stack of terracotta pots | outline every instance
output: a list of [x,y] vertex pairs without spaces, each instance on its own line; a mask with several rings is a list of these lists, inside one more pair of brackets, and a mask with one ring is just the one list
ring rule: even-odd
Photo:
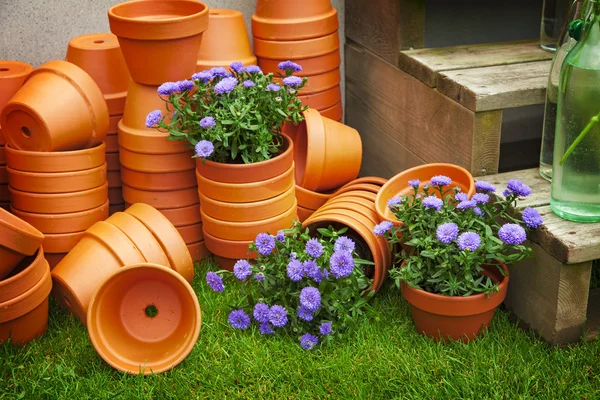
[[[146,203],[160,210],[181,233],[195,261],[208,255],[203,238],[193,152],[181,142],[167,140],[169,133],[146,127],[145,122],[147,114],[158,109],[166,113],[166,103],[157,93],[158,86],[165,82],[189,79],[195,71],[200,42],[208,24],[208,7],[200,2],[189,0],[171,0],[158,2],[129,2],[113,6],[108,13],[111,30],[118,38],[122,52],[131,75],[123,118],[118,124],[119,156],[121,167],[122,190],[126,205],[137,203]],[[171,18],[162,18],[167,14]]]
[[[65,61],[51,61],[44,64],[30,74],[22,87],[9,101],[0,116],[3,133],[8,144],[6,148],[7,168],[12,212],[45,234],[44,247],[49,262],[53,265],[78,242],[87,228],[108,215],[106,166],[104,138],[108,129],[109,117],[106,103],[99,87],[87,73],[75,65]],[[69,118],[65,117],[64,104],[68,104]]]
[[130,76],[116,36],[109,33],[83,35],[73,38],[69,43],[66,56],[66,60],[80,67],[92,77],[101,89],[109,111],[109,128],[105,138],[108,188],[109,208],[109,213],[112,214],[125,208],[121,187],[118,138],[117,131],[118,122],[122,119]]
[[14,343],[25,343],[41,335],[46,331],[48,320],[48,296],[52,287],[50,272],[41,244],[44,237],[41,233],[30,225],[4,210],[0,209],[0,344],[10,340]]
[[209,22],[208,29],[204,32],[198,55],[196,70],[197,72],[210,69],[214,67],[229,67],[232,62],[241,62],[245,65],[257,65],[257,60],[253,53],[242,13],[236,10],[211,8],[209,11]]
[[341,80],[340,69],[340,43],[338,33],[339,24],[337,10],[332,7],[330,0],[312,0],[308,1],[286,0],[273,1],[267,0],[258,0],[255,13],[252,17],[252,31],[254,39],[254,50],[258,58],[258,65],[266,72],[280,72],[277,65],[283,61],[290,60],[302,66],[302,71],[296,72],[295,75],[309,78],[308,83],[300,91],[300,98],[305,105],[318,110],[326,117],[341,122],[343,115],[340,85]]
[[102,281],[123,266],[147,262],[171,268],[185,278],[188,282],[192,281],[194,274],[193,262],[187,247],[177,229],[157,210],[150,206],[140,203],[130,207],[123,212],[117,212],[105,221],[98,222],[84,232],[79,242],[51,272],[54,283],[53,294],[61,305],[75,314],[85,325],[87,310],[91,297]]
[[[33,70],[32,66],[28,64],[16,61],[0,60],[0,113],[13,95],[19,90],[27,77]],[[5,146],[6,142],[2,134],[2,129],[0,125],[0,208],[7,210],[10,208],[10,196],[8,186],[8,177],[6,169],[6,159]]]

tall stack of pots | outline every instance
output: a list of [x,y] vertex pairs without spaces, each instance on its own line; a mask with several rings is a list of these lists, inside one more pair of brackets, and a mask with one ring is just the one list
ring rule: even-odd
[[166,105],[157,92],[158,86],[165,82],[189,79],[195,71],[198,53],[202,36],[208,25],[208,7],[201,2],[189,0],[173,0],[169,1],[132,1],[116,5],[109,9],[108,14],[111,32],[116,35],[131,76],[123,118],[118,124],[119,155],[123,195],[126,205],[137,203],[146,203],[160,210],[180,232],[195,260],[202,258],[208,254],[204,243],[195,175],[195,164],[192,151],[181,142],[166,141],[169,134],[145,127],[145,119],[149,112],[158,109],[166,111]]
[[[16,61],[0,60],[0,112],[12,97],[20,88],[29,74],[33,71],[33,67],[28,64]],[[6,159],[5,146],[6,142],[2,134],[2,129],[0,125],[0,208],[7,210],[10,208],[10,196],[8,186],[8,177],[6,169]]]
[[105,138],[109,205],[109,213],[112,214],[125,208],[121,187],[118,138],[117,126],[123,115],[130,76],[115,35],[108,33],[98,33],[79,36],[72,39],[69,43],[66,56],[66,60],[80,67],[92,77],[101,89],[109,111],[109,128]]
[[340,67],[341,61],[338,31],[339,25],[337,10],[332,7],[330,0],[311,0],[307,1],[287,0],[272,1],[266,0],[258,0],[255,13],[252,17],[252,31],[254,39],[254,50],[258,59],[258,65],[266,72],[276,73],[280,62],[290,60],[300,65],[303,69],[294,75],[308,77],[308,83],[300,90],[299,97],[304,104],[320,111],[325,117],[341,122],[343,115],[340,85],[341,80]]

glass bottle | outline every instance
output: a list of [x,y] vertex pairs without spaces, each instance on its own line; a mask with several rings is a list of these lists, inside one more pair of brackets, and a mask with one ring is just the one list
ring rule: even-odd
[[544,0],[543,4],[540,34],[540,44],[543,49],[552,52],[556,50],[560,34],[565,21],[566,16],[572,0]]
[[565,58],[560,74],[553,165],[553,176],[551,190],[551,208],[559,216],[569,220],[581,222],[600,222],[600,0],[586,0],[583,37]]
[[558,85],[561,67],[565,58],[569,52],[575,45],[579,39],[581,34],[581,26],[576,23],[581,22],[584,0],[574,0],[569,11],[569,16],[564,25],[558,43],[558,47],[551,64],[549,77],[547,86],[544,119],[540,157],[540,175],[544,178],[550,181],[552,178],[552,166],[556,120],[556,113],[558,97]]

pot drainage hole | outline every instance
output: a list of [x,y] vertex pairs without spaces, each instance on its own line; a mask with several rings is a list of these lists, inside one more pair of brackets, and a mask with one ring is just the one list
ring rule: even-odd
[[145,313],[149,318],[153,318],[158,314],[158,310],[156,306],[152,304],[149,304],[145,309]]

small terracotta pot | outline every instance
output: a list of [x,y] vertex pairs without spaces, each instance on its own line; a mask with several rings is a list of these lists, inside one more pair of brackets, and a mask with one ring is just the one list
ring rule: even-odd
[[466,342],[474,339],[481,333],[486,331],[494,315],[496,309],[503,301],[506,295],[509,281],[507,266],[501,265],[507,276],[502,275],[496,266],[484,266],[485,270],[484,274],[490,277],[495,282],[500,282],[499,291],[490,295],[480,294],[469,296],[444,296],[413,288],[402,281],[401,286],[401,291],[404,298],[410,305],[411,312],[416,329],[420,333],[432,338],[445,341],[451,339]]
[[120,171],[121,166],[120,163],[120,158],[119,153],[109,153],[111,154],[106,154],[106,160],[107,168],[108,172],[116,171]]
[[113,272],[126,265],[145,262],[143,256],[137,248],[121,230],[111,224],[102,221],[95,224],[86,231],[79,242],[52,271],[52,276],[54,283],[53,295],[62,306],[76,315],[82,323],[86,324],[86,314],[90,299],[100,283]]
[[294,166],[293,162],[291,168],[283,174],[264,181],[257,181],[245,184],[237,183],[236,184],[213,181],[205,177],[196,171],[196,175],[198,182],[198,190],[206,197],[219,201],[235,203],[251,203],[271,199],[280,195],[288,190],[289,188],[294,186]]
[[115,187],[117,188],[112,188],[108,189],[108,196],[109,204],[122,204],[125,202],[123,196],[122,191],[122,187]]
[[190,244],[187,244],[188,250],[189,251],[191,256],[194,261],[198,261],[208,257],[212,254],[208,251],[208,250],[204,241],[199,242]]
[[120,188],[122,185],[121,176],[120,171],[108,171],[107,174],[107,179],[109,189],[114,188]]
[[44,238],[44,235],[28,223],[13,215],[4,209],[0,209],[0,280],[7,276],[26,256],[33,255],[40,246]]
[[107,10],[111,32],[117,36],[132,79],[137,82],[148,85],[159,85],[168,81],[175,81],[190,77],[194,73],[198,51],[203,33],[208,27],[208,7],[201,2],[188,0],[174,0],[170,1],[134,1],[118,4]]
[[[341,81],[341,75],[340,70],[341,69],[337,68],[333,70],[322,74],[310,76],[307,77],[308,79],[304,87],[299,90],[299,95],[308,95],[313,94],[320,93],[333,88],[340,85]],[[325,116],[332,119],[337,120],[337,118],[333,118]]]
[[204,229],[204,238],[207,249],[216,256],[225,257],[235,260],[250,258],[256,258],[257,256],[256,252],[251,253],[248,246],[255,240],[239,241],[220,239],[213,236]]
[[332,197],[332,194],[323,193],[319,193],[308,190],[296,184],[295,187],[295,193],[298,204],[298,206],[306,209],[315,210],[322,206]]
[[246,65],[256,65],[257,61],[253,54],[243,15],[240,11],[225,9],[209,8],[209,22],[208,29],[204,32],[198,53],[196,71],[200,71],[207,70],[214,67],[229,67],[230,64],[237,61],[242,62]]
[[[163,114],[167,113],[166,103],[157,92],[158,86],[152,86],[140,84],[131,80],[128,87],[127,98],[125,105],[122,122],[119,126],[119,130],[123,126],[128,129],[135,131],[141,131],[143,135],[151,135],[161,137],[169,136],[165,133],[162,133],[153,128],[147,128],[145,123],[147,115],[152,111],[157,110],[161,110]],[[166,151],[162,149],[162,154]],[[122,146],[128,148],[128,146]]]
[[172,268],[180,274],[189,282],[193,281],[194,273],[194,265],[188,250],[183,240],[175,227],[170,223],[168,219],[157,210],[150,206],[142,203],[137,203],[125,210],[125,213],[132,215],[142,222],[152,233],[161,245],[163,251],[166,255]]
[[[102,93],[95,82],[85,71],[71,63],[56,60],[47,62],[31,73],[22,88],[13,96],[0,115],[0,121],[6,141],[14,148],[31,151],[61,151],[85,149],[95,146],[103,141],[108,129],[108,109]],[[64,104],[69,104],[69,118],[64,118]]]
[[[340,68],[341,62],[341,57],[339,49],[337,49],[328,54],[309,58],[295,59],[293,61],[302,66],[302,71],[294,74],[301,77],[308,77],[326,73]],[[282,61],[286,61],[289,57],[282,59],[275,59],[265,58],[258,56],[257,59],[259,67],[266,73],[271,73],[281,72],[278,68],[278,64]]]
[[36,193],[45,193],[49,194],[58,193],[67,193],[84,191],[93,189],[101,186],[105,184],[107,180],[107,166],[104,164],[93,169],[72,172],[50,173],[25,172],[8,168],[9,182],[11,188],[22,191]]
[[45,234],[43,245],[47,252],[52,254],[59,253],[67,253],[72,250],[75,246],[81,239],[83,237],[84,231],[80,232],[77,232],[61,234]]
[[340,102],[335,105],[329,108],[324,109],[319,111],[322,117],[328,118],[341,123],[341,121],[343,117],[343,107],[341,102]]
[[232,222],[250,222],[272,218],[284,213],[294,205],[295,201],[295,186],[291,185],[288,190],[273,198],[261,201],[248,203],[238,203],[224,202],[208,198],[199,191],[200,200],[202,211],[212,218],[223,221]]
[[139,203],[145,203],[159,210],[163,209],[180,208],[194,205],[199,203],[198,192],[196,188],[192,188],[174,191],[158,192],[144,191],[131,188],[125,185],[122,188],[123,197],[126,203],[132,204]]
[[121,268],[101,283],[90,302],[87,324],[90,339],[99,355],[110,365],[118,370],[134,374],[144,374],[159,373],[169,370],[184,360],[194,347],[199,336],[201,324],[201,314],[198,300],[191,286],[180,276],[172,270],[156,264],[144,263]]
[[174,208],[159,210],[175,227],[187,226],[186,225],[201,223],[200,207],[199,203],[194,205],[186,207],[178,208]]
[[197,182],[194,170],[164,173],[148,173],[130,170],[125,167],[121,167],[120,176],[123,184],[135,189],[149,191],[158,192],[179,190],[197,187]]
[[[132,112],[124,116],[123,120],[118,123],[118,130],[119,144],[121,149],[125,149],[135,153],[148,154],[164,155],[184,153],[189,154],[189,158],[193,155],[192,150],[184,145],[184,141],[179,141],[167,140],[169,133],[161,132],[153,128],[146,128],[142,129],[138,128],[131,128],[126,124],[127,120],[127,115],[132,115]],[[145,114],[140,123],[145,126]],[[128,108],[130,103],[139,106],[139,103],[127,102]],[[163,104],[163,101],[159,99]]]
[[195,167],[195,161],[192,157],[192,152],[187,153],[165,154],[145,154],[133,152],[121,147],[119,155],[120,164],[124,167],[135,171],[149,173],[158,173],[177,172],[193,170]]
[[46,262],[47,261],[51,271],[61,262],[68,253],[45,253]]
[[338,31],[339,25],[336,9],[332,8],[330,1],[317,0],[300,2],[292,0],[286,0],[275,2],[267,0],[258,0],[256,7],[256,11],[252,18],[252,32],[254,37],[265,39],[286,41],[308,39],[324,36]]
[[376,210],[382,222],[386,220],[399,225],[399,221],[387,207],[387,201],[392,198],[398,196],[403,196],[412,193],[414,189],[408,184],[409,180],[419,179],[422,187],[429,182],[432,177],[438,175],[443,175],[453,179],[449,187],[458,187],[470,197],[475,193],[475,183],[472,175],[465,169],[454,164],[438,163],[432,163],[419,166],[406,170],[392,177],[381,189],[377,194],[376,205]]
[[[33,67],[31,65],[18,61],[0,60],[0,113],[13,95],[20,89],[28,75],[33,71]],[[6,143],[0,129],[0,146]]]
[[11,205],[18,210],[31,213],[50,214],[61,214],[72,213],[90,210],[104,204],[108,197],[108,184],[105,182],[102,186],[89,190],[69,193],[45,194],[32,193],[15,190],[10,187],[11,197]]
[[254,50],[257,57],[264,58],[282,60],[298,60],[326,55],[339,49],[340,43],[338,33],[335,32],[329,35],[303,40],[287,41],[265,40],[254,37]]
[[79,36],[72,39],[69,43],[65,60],[78,66],[89,74],[98,85],[103,94],[111,116],[123,114],[128,83],[130,78],[129,73],[116,36],[108,33],[98,33]]
[[34,255],[25,257],[13,270],[10,275],[0,281],[0,303],[5,302],[17,297],[31,289],[39,282],[46,272],[47,267],[44,250],[40,246]]
[[34,152],[18,150],[13,148],[9,145],[5,146],[7,160],[7,164],[11,169],[21,171],[41,173],[50,173],[73,172],[93,169],[101,166],[106,162],[105,151],[106,147],[104,142],[92,148],[83,150],[59,152]]
[[297,208],[298,220],[301,222],[303,222],[311,216],[315,211],[315,210],[308,209],[298,206]]
[[105,137],[105,139],[106,149],[107,153],[118,153],[119,151],[118,136],[117,134],[110,134]]
[[341,98],[342,98],[340,86],[339,85],[327,90],[322,92],[311,94],[298,96],[303,105],[319,110],[329,109],[330,108],[341,102]]
[[30,311],[39,305],[48,295],[52,287],[52,283],[49,268],[46,262],[45,264],[44,273],[40,280],[33,286],[25,292],[0,304],[0,324],[19,317]]
[[179,227],[176,228],[184,241],[186,245],[203,241],[204,237],[201,223],[196,224]]
[[[359,133],[354,129],[327,118],[322,118],[318,111],[311,108],[304,112],[305,121],[298,126],[294,144],[294,159],[297,166],[296,171],[296,183],[303,188],[318,192],[336,188],[356,178],[359,172],[362,160],[362,144]],[[340,168],[341,164],[345,168]]]

